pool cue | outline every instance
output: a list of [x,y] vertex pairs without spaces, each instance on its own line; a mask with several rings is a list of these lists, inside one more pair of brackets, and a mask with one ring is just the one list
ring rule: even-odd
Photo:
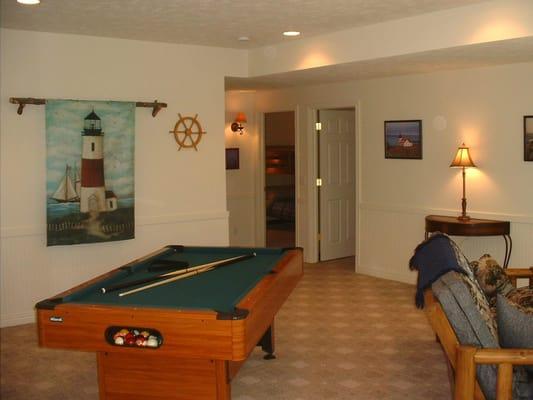
[[127,288],[132,286],[136,286],[141,284],[148,283],[170,276],[181,274],[188,272],[192,270],[197,267],[192,267],[188,268],[184,268],[157,275],[131,281],[120,283],[106,287],[103,287],[100,289],[103,294],[118,290]]
[[196,266],[178,270],[154,276],[149,277],[127,282],[121,283],[107,287],[102,287],[101,292],[105,294],[106,293],[117,290],[124,289],[146,283],[149,283],[177,275],[179,275],[194,271],[209,266],[219,263],[230,263],[238,261],[250,255],[244,255],[216,261]]
[[253,253],[249,254],[215,262],[210,263],[195,267],[196,269],[188,273],[177,275],[164,280],[158,281],[148,285],[139,288],[124,292],[118,294],[120,297],[128,295],[142,291],[148,289],[169,283],[182,279],[206,272],[228,265],[241,261],[255,257],[257,253]]
[[178,275],[164,280],[157,281],[153,283],[134,289],[124,292],[119,293],[120,298],[121,297],[125,296],[156,287],[162,285],[186,278],[206,272],[210,271],[215,269],[217,267],[211,266],[203,267],[203,268],[187,273]]
[[237,262],[256,256],[256,252],[250,254],[233,257],[216,261],[209,263],[204,264],[159,275],[152,277],[146,278],[114,285],[106,288],[101,288],[102,293],[124,289],[135,286],[145,283],[149,283],[162,280],[170,277],[179,276],[196,271],[200,270],[207,267],[218,267],[231,264]]

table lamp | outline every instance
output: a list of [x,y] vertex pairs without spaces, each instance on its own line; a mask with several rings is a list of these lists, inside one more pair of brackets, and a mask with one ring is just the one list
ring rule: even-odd
[[457,219],[461,221],[467,221],[471,218],[466,214],[467,202],[465,192],[465,169],[469,167],[476,167],[470,156],[469,152],[469,148],[463,143],[458,149],[454,159],[450,165],[450,167],[455,167],[462,168],[463,191],[462,194],[462,214]]

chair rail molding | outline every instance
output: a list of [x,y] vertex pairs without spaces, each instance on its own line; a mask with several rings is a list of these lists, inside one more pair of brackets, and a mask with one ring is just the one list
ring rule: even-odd
[[[364,202],[359,205],[361,210],[388,212],[394,213],[413,214],[425,216],[428,215],[459,215],[460,210],[456,209],[423,207],[414,207],[402,205],[370,202]],[[469,214],[474,218],[480,218],[504,220],[516,223],[533,224],[533,215],[521,214],[502,213],[489,211],[481,211],[469,210]]]
[[[139,227],[151,225],[162,225],[189,222],[216,220],[227,220],[229,215],[229,211],[206,211],[201,212],[178,214],[145,216],[137,216],[135,222],[136,227]],[[27,236],[37,236],[46,234],[46,224],[41,224],[37,225],[17,226],[4,226],[0,227],[0,237],[5,238]]]

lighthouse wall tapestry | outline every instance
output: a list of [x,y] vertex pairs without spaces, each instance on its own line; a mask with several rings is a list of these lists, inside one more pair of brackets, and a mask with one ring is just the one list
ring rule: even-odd
[[134,238],[134,159],[135,103],[126,102],[60,100],[47,100],[46,107],[47,177],[46,185],[47,205],[47,245],[50,246],[125,240]]

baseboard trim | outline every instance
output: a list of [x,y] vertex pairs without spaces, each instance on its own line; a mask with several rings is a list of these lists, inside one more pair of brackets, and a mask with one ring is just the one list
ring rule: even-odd
[[34,323],[36,322],[35,313],[31,312],[32,313],[22,313],[10,315],[4,315],[0,316],[0,326],[1,328],[20,325]]
[[387,269],[372,267],[356,266],[356,273],[361,274],[367,275],[379,278],[390,280],[397,281],[410,284],[416,284],[416,273],[410,273],[408,270],[404,273]]

